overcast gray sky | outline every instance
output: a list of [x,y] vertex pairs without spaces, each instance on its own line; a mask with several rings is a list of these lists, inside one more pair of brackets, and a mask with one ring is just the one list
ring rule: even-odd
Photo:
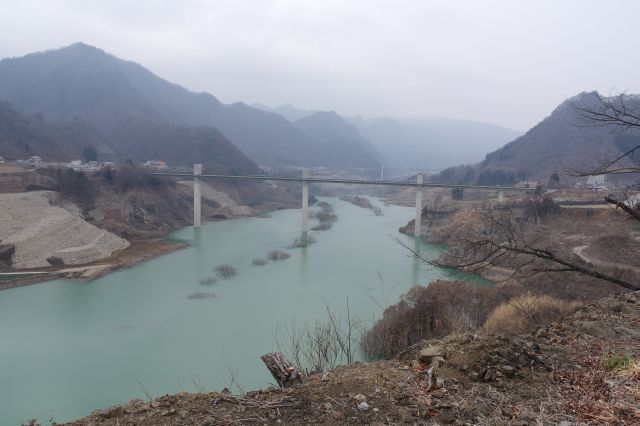
[[640,1],[631,0],[423,1],[322,0],[310,1],[229,0],[225,1],[186,0],[174,1],[0,0],[0,57],[18,56],[82,41],[141,64],[162,77],[196,91],[208,91],[224,102],[261,102],[271,105],[290,102],[302,108],[332,110],[348,115],[408,117],[423,116],[451,117],[491,122],[524,131],[549,114],[554,107],[568,97],[586,90],[640,92]]

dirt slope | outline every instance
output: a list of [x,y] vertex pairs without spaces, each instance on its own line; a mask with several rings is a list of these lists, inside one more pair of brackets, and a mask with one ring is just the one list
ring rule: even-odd
[[46,267],[52,265],[47,259],[53,257],[61,260],[64,264],[73,265],[87,263],[110,256],[114,252],[128,247],[130,242],[107,231],[87,223],[80,215],[56,205],[52,205],[50,201],[56,198],[56,193],[48,191],[31,192],[12,194],[0,194],[0,240],[5,244],[11,244],[15,246],[12,265],[16,269]]
[[[640,292],[635,292],[604,298],[599,303],[581,308],[561,322],[529,334],[509,338],[486,334],[476,336],[460,335],[420,343],[394,360],[340,367],[323,376],[312,376],[304,384],[287,389],[250,392],[243,397],[222,393],[181,394],[161,397],[149,402],[134,400],[125,405],[111,407],[69,424],[74,425],[205,425],[258,424],[491,424],[533,425],[540,424],[638,424],[640,420],[640,368],[611,369],[605,361],[619,355],[630,355],[637,364],[640,353]],[[433,380],[436,386],[428,388],[427,365],[418,360],[437,366]]]

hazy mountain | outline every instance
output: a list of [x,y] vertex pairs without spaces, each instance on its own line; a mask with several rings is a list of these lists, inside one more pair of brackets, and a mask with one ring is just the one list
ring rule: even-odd
[[327,151],[327,155],[333,156],[328,162],[335,163],[341,161],[339,156],[344,155],[349,167],[364,168],[378,170],[380,156],[369,142],[361,136],[356,127],[348,123],[341,117],[334,112],[315,112],[308,116],[300,119],[293,123],[299,130],[320,143]]
[[208,172],[220,172],[259,173],[258,166],[234,146],[217,129],[204,127],[187,127],[155,121],[142,114],[129,114],[118,121],[111,133],[112,137],[107,140],[89,123],[82,119],[78,118],[67,121],[51,122],[44,121],[40,114],[30,115],[17,112],[6,102],[0,102],[0,155],[7,160],[25,159],[33,155],[37,155],[48,161],[68,161],[82,158],[84,149],[89,146],[96,148],[99,160],[130,159],[141,161],[148,159],[165,158],[170,164],[187,166],[197,162],[204,163]]
[[572,170],[591,168],[599,161],[617,154],[623,149],[631,145],[635,146],[640,144],[640,135],[632,132],[621,132],[609,127],[601,127],[587,126],[571,107],[571,103],[589,106],[595,106],[598,99],[596,92],[580,94],[562,103],[548,116],[522,136],[486,156],[485,160],[473,166],[452,168],[441,173],[440,178],[447,180],[467,181],[483,184],[508,184],[525,177],[534,179],[546,184],[551,174],[555,172],[566,175]]
[[[282,116],[257,109],[241,103],[223,105],[214,96],[204,93],[195,93],[160,78],[138,64],[119,59],[99,49],[81,43],[77,43],[67,47],[0,61],[0,100],[8,100],[19,110],[33,113],[41,112],[48,121],[65,121],[80,117],[95,125],[108,141],[114,139],[117,124],[130,114],[143,115],[152,121],[169,123],[181,126],[212,126],[217,128],[245,153],[261,164],[325,165],[338,166],[353,163],[346,152],[336,152],[329,156],[323,155],[323,146],[300,131]],[[332,159],[338,163],[325,164]]]
[[[436,170],[462,163],[474,163],[483,159],[485,154],[520,136],[522,132],[487,123],[445,118],[431,118],[406,120],[389,118],[366,119],[361,117],[341,117],[347,122],[355,126],[359,134],[359,139],[367,141],[367,145],[372,148],[377,158],[381,158],[388,169],[400,169],[396,172],[405,172],[410,169]],[[293,122],[312,115],[317,111],[300,109],[288,103],[275,107],[269,107],[263,104],[252,104],[257,108],[278,114]]]
[[64,161],[81,158],[83,150],[86,146],[94,146],[102,156],[112,156],[113,152],[107,145],[92,125],[79,118],[62,123],[55,123],[45,122],[41,115],[29,115],[20,113],[14,110],[8,102],[0,102],[0,155],[7,160],[25,159],[33,155],[38,155],[45,159]]
[[349,119],[381,154],[392,168],[438,170],[455,164],[476,162],[481,160],[486,153],[501,146],[519,136],[521,132],[487,123],[445,118],[401,119],[381,118],[368,120],[358,117]]
[[317,112],[316,110],[306,110],[300,109],[289,103],[286,103],[276,107],[270,107],[264,104],[260,103],[254,103],[250,106],[264,111],[271,112],[278,114],[284,117],[288,120],[292,122],[299,120],[299,119],[307,117]]
[[118,122],[112,133],[111,146],[123,155],[140,161],[149,158],[164,158],[171,164],[179,164],[189,166],[195,163],[202,163],[205,167],[207,172],[216,173],[245,174],[255,174],[260,172],[260,167],[237,148],[216,128],[200,126],[196,127],[182,126],[164,122],[160,122],[141,114],[129,114]]

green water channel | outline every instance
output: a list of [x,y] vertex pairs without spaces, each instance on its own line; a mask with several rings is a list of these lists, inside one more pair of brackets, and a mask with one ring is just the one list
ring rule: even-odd
[[[260,355],[275,350],[274,334],[279,325],[325,317],[325,303],[337,312],[344,311],[348,298],[351,314],[370,325],[381,316],[384,304],[394,303],[414,284],[424,285],[451,272],[430,270],[399,245],[396,238],[428,257],[435,257],[443,248],[398,233],[398,229],[413,217],[414,208],[380,205],[383,215],[377,217],[373,212],[336,199],[326,199],[333,207],[339,219],[330,230],[311,233],[318,242],[306,248],[286,249],[299,234],[300,210],[277,211],[263,218],[246,218],[207,223],[198,231],[188,227],[173,233],[168,238],[190,243],[190,247],[85,284],[73,281],[59,280],[0,292],[0,425],[13,425],[30,419],[66,421],[89,414],[92,410],[138,398],[146,399],[144,390],[154,396],[182,391],[219,390],[231,383],[229,371],[233,371],[244,390],[266,387],[273,380],[260,360]],[[215,275],[212,269],[221,264],[231,264],[239,271],[235,277],[207,286],[198,283],[200,279]],[[286,250],[292,257],[262,266],[251,266],[252,258],[263,257],[273,249]],[[214,292],[215,297],[203,299],[188,298],[195,292]]]

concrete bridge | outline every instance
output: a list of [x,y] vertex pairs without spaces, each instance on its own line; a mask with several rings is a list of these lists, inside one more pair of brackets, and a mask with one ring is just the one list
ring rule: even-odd
[[415,182],[382,180],[370,180],[309,177],[309,170],[303,170],[302,177],[283,177],[252,175],[224,175],[202,174],[202,164],[194,164],[193,173],[150,173],[150,175],[161,176],[170,176],[190,178],[194,180],[194,217],[193,226],[198,229],[201,225],[201,179],[240,180],[302,182],[302,218],[301,241],[306,242],[308,238],[308,194],[308,183],[330,183],[387,186],[416,187],[415,221],[414,234],[419,237],[421,233],[422,196],[424,188],[454,188],[498,190],[498,202],[502,204],[505,190],[526,191],[535,191],[535,188],[529,188],[502,186],[465,185],[424,183],[422,173],[417,173]]

